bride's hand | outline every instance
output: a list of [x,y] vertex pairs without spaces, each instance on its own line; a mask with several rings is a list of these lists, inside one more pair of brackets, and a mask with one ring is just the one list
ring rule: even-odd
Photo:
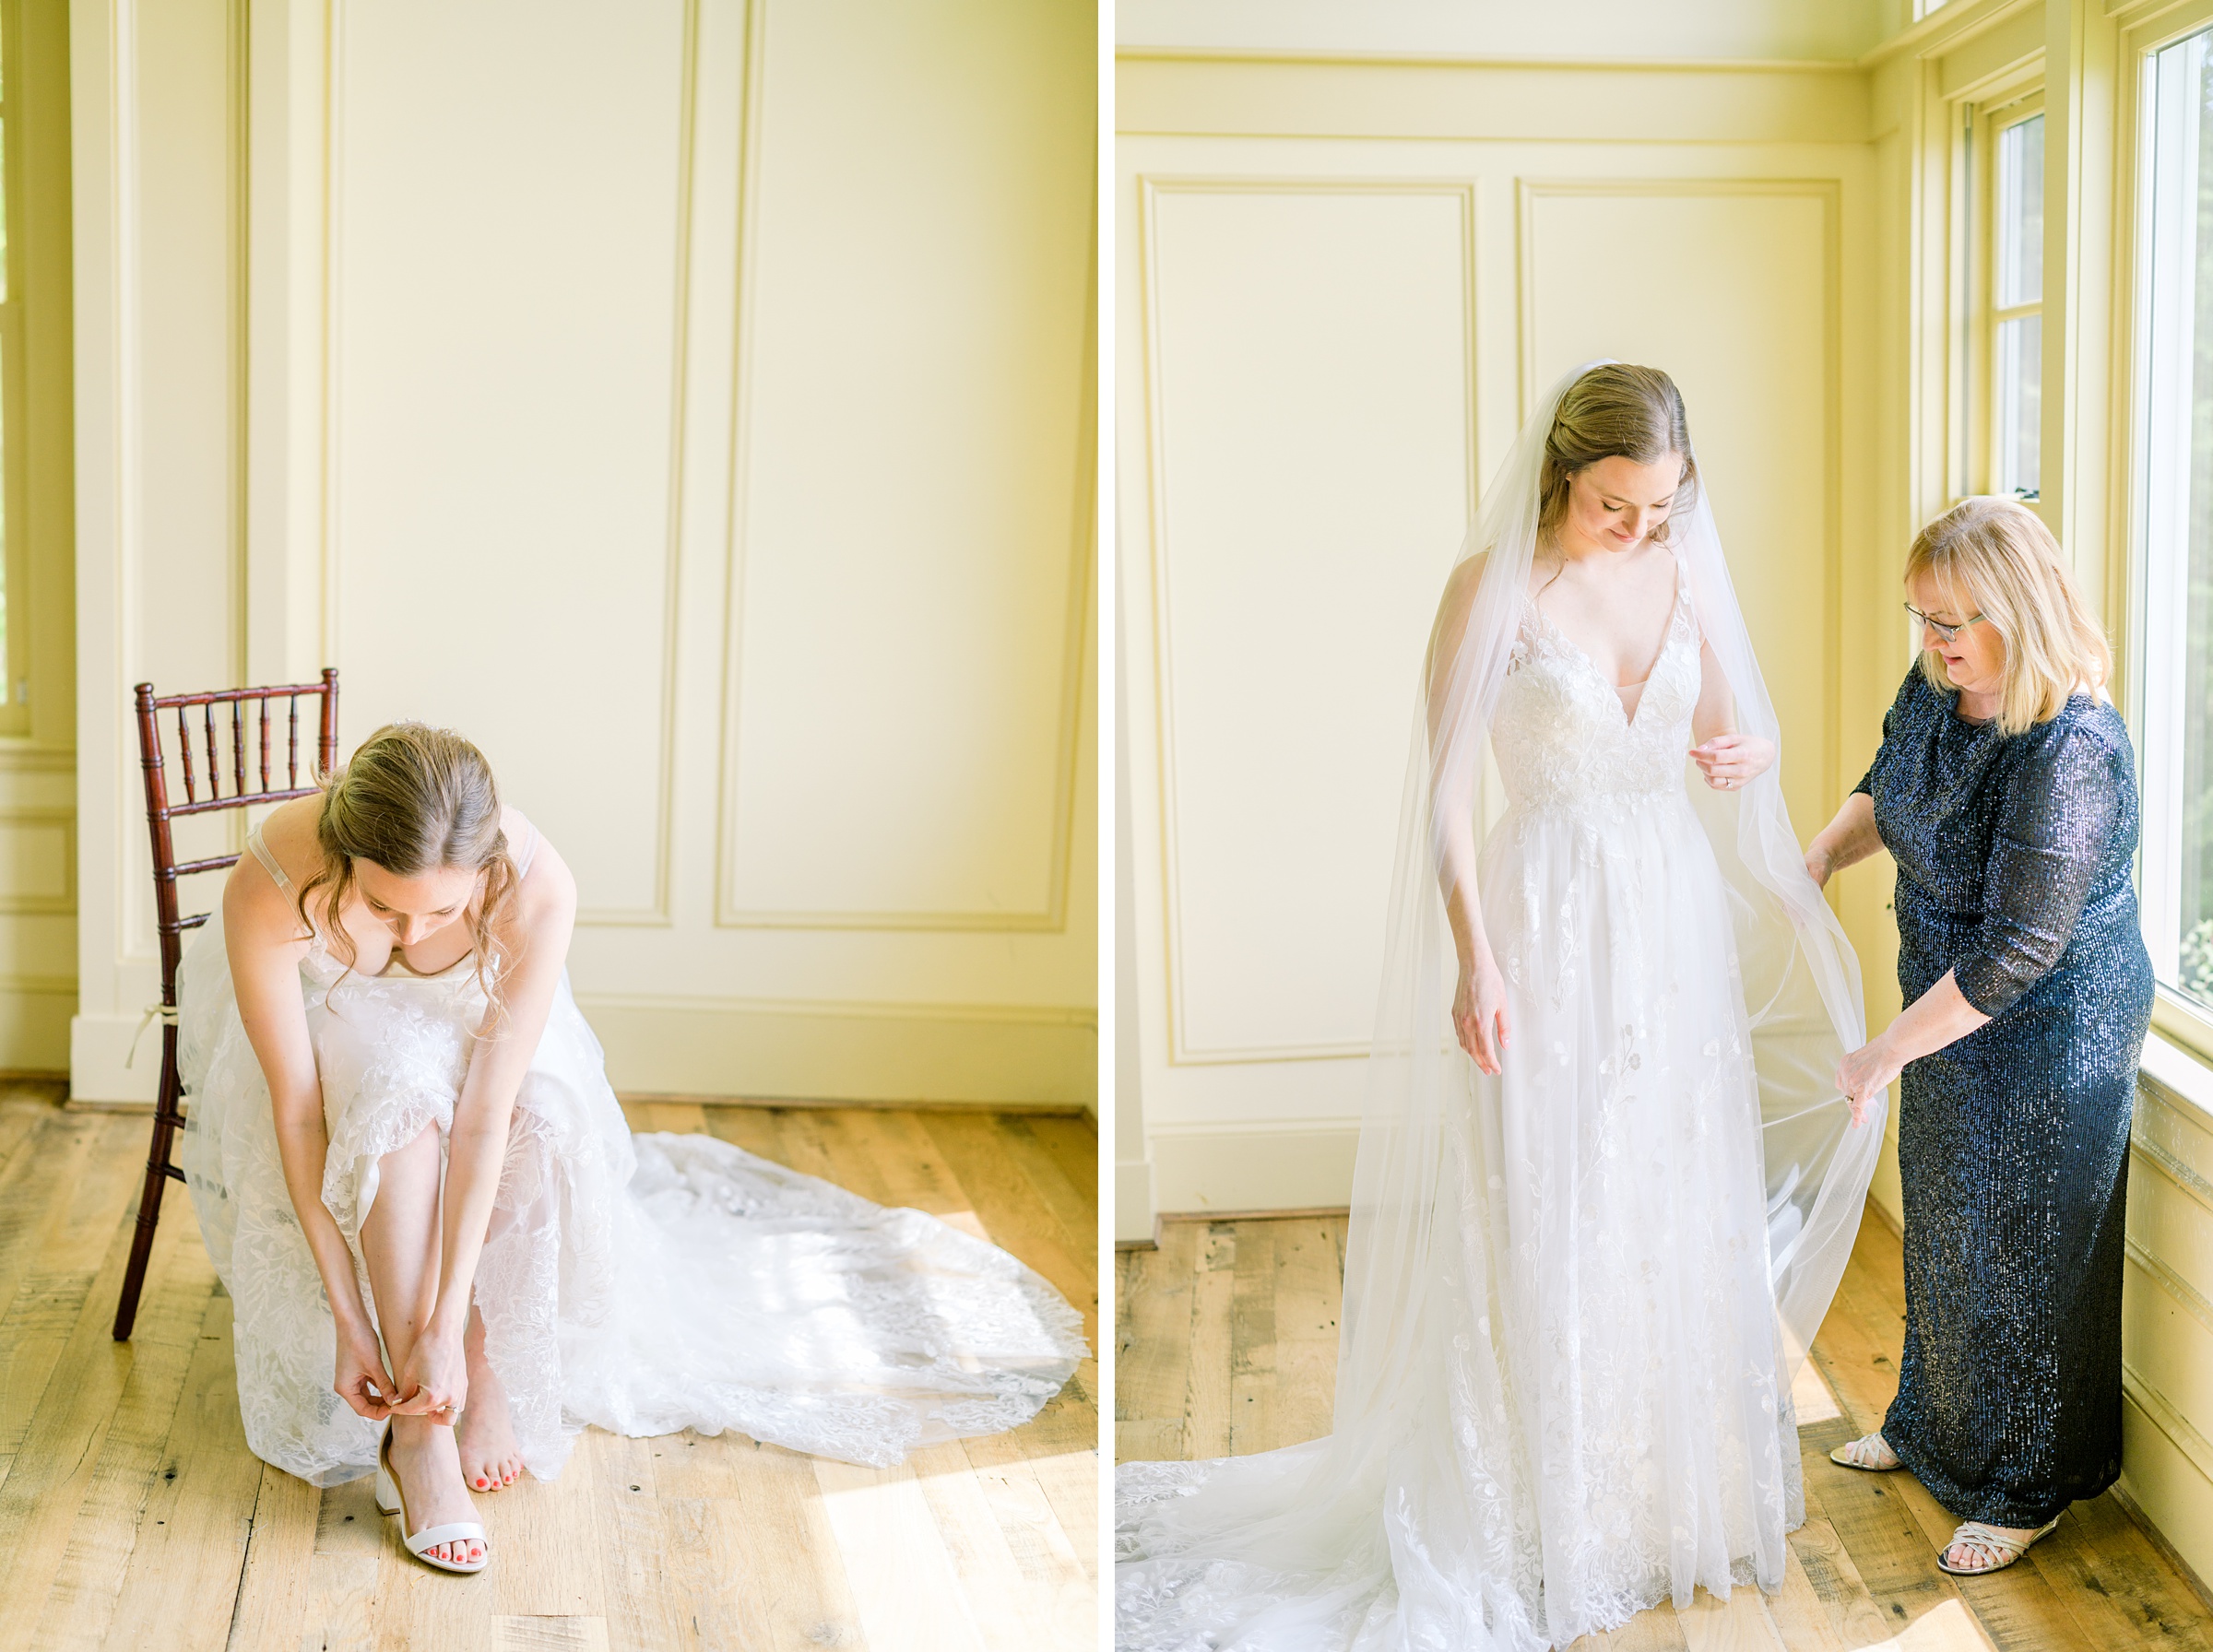
[[414,1345],[397,1375],[397,1397],[391,1410],[400,1413],[426,1415],[434,1422],[450,1425],[467,1402],[467,1374],[462,1338],[458,1333],[444,1332],[427,1326]]
[[1903,1066],[1890,1051],[1884,1038],[1879,1036],[1860,1048],[1845,1055],[1839,1064],[1835,1082],[1847,1100],[1853,1127],[1864,1124],[1871,1101],[1899,1077]]
[[1777,754],[1773,743],[1759,738],[1731,733],[1719,735],[1690,750],[1690,756],[1710,786],[1718,790],[1740,790],[1773,764]]
[[1451,1012],[1452,1023],[1460,1045],[1485,1074],[1496,1076],[1501,1071],[1503,1053],[1511,1038],[1504,984],[1494,961],[1485,956],[1471,968],[1462,967],[1455,991]]
[[365,1324],[349,1329],[341,1328],[337,1337],[334,1389],[361,1417],[373,1422],[383,1422],[393,1410],[390,1400],[396,1391],[376,1335]]

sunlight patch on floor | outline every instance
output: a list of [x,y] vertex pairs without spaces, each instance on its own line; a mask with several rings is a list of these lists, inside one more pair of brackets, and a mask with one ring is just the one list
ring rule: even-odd
[[1833,1393],[1812,1358],[1801,1362],[1792,1386],[1792,1398],[1800,1428],[1840,1418],[1843,1413]]
[[1864,1652],[1885,1652],[1885,1648],[1901,1652],[1994,1652],[1994,1645],[1961,1600],[1956,1598],[1944,1600],[1895,1636],[1868,1647]]

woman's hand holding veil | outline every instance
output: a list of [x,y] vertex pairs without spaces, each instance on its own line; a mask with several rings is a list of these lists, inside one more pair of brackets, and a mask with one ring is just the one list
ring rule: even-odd
[[1720,734],[1691,749],[1689,756],[1710,786],[1717,790],[1739,790],[1775,763],[1776,749],[1773,742],[1757,737],[1731,732]]

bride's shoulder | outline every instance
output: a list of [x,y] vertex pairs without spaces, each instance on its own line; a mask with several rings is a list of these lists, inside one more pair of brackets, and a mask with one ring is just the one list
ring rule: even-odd
[[1472,608],[1489,565],[1488,550],[1478,552],[1457,562],[1448,577],[1439,606],[1440,616],[1463,616]]
[[573,909],[575,892],[573,878],[559,853],[535,824],[513,806],[502,806],[502,828],[507,841],[508,852],[520,876],[517,891],[525,921],[547,912]]
[[316,830],[322,805],[322,794],[318,793],[282,803],[269,812],[257,826],[263,846],[296,886],[321,869],[323,856]]

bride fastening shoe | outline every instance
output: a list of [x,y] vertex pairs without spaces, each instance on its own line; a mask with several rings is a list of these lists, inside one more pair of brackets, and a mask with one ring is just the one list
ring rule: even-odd
[[[427,1565],[455,1574],[470,1575],[482,1571],[491,1559],[484,1527],[474,1521],[450,1522],[410,1533],[411,1520],[406,1510],[404,1492],[391,1465],[392,1430],[387,1422],[379,1446],[374,1494],[380,1513],[399,1516],[401,1540],[411,1554]],[[473,1540],[483,1547],[482,1557],[472,1563],[444,1560],[427,1552],[436,1547]]]

